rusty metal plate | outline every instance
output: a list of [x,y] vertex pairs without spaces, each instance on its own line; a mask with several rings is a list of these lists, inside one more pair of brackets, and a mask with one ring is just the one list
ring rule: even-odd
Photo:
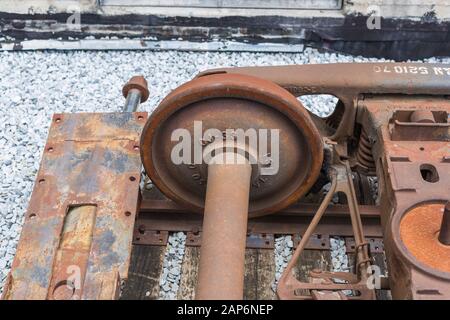
[[[198,214],[187,212],[170,200],[147,200],[141,202],[140,212],[135,227],[135,237],[133,241],[134,245],[153,245],[166,246],[168,232],[176,232],[181,231],[187,233],[186,246],[201,246],[201,240],[202,216]],[[305,203],[299,203],[273,215],[250,219],[248,223],[247,248],[274,249],[274,234],[293,234],[294,248],[298,243],[301,236],[306,229],[313,215],[319,206]],[[304,249],[325,250],[330,250],[329,236],[340,236],[348,238],[347,252],[355,252],[350,248],[353,235],[347,205],[334,205],[328,207],[325,215],[312,236]],[[379,207],[363,205],[360,208],[364,231],[369,237],[368,239],[372,253],[383,251],[382,235],[379,218]]]
[[[144,200],[141,202],[140,213],[137,219],[135,234],[141,227],[145,232],[156,231],[165,231],[176,232],[181,231],[196,234],[201,231],[202,225],[202,216],[198,214],[189,212],[177,205],[173,201],[165,200]],[[247,229],[248,234],[303,234],[318,208],[316,204],[299,203],[295,205],[278,212],[272,215],[249,219]],[[328,207],[325,214],[317,228],[315,233],[325,235],[348,237],[353,235],[349,214],[348,212],[349,208],[345,205],[333,205]],[[364,231],[368,237],[382,237],[379,208],[375,206],[362,205],[360,208]],[[316,247],[322,248],[321,240]],[[150,244],[148,243],[136,242],[136,244]],[[155,245],[158,243],[150,243]]]
[[[383,253],[384,251],[383,238],[379,237],[369,237],[365,239],[369,245],[369,250],[371,254],[379,253]],[[355,253],[355,248],[356,246],[354,237],[345,237],[346,254],[347,253]]]
[[431,268],[445,272],[450,273],[450,246],[440,242],[438,238],[439,232],[441,228],[441,222],[443,218],[444,205],[437,203],[426,203],[413,208],[406,213],[402,218],[400,222],[400,229],[399,231],[402,242],[407,249],[417,260]]
[[168,231],[150,230],[146,230],[142,228],[135,228],[135,233],[133,241],[133,244],[138,245],[156,245],[163,246],[167,245],[169,233]]
[[[143,230],[135,232],[135,237],[133,241],[134,246],[136,245],[166,246],[168,241],[168,231]],[[246,241],[246,248],[253,249],[274,249],[274,234],[248,234]],[[198,231],[196,232],[186,232],[186,246],[197,247],[201,247],[201,237],[202,233]]]
[[139,150],[139,136],[147,117],[147,113],[84,113],[80,114],[54,114],[47,142],[30,202],[15,258],[3,298],[8,299],[111,299],[117,297],[119,280],[127,277],[135,217],[138,206],[141,165]]
[[[246,241],[246,248],[251,249],[274,249],[274,234],[247,234]],[[187,232],[186,242],[186,246],[201,246],[201,238],[202,232]]]
[[[314,233],[310,238],[306,245],[305,244],[305,249],[314,250],[330,250],[330,235],[328,234],[324,234]],[[300,241],[302,235],[298,234],[294,234],[293,237],[294,248],[296,248]]]

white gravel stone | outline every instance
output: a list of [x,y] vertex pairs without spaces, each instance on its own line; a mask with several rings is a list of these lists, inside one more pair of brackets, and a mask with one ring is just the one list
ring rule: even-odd
[[4,269],[6,266],[8,261],[4,258],[2,259],[0,259],[0,269]]
[[[25,52],[0,52],[0,154],[0,258],[0,292],[10,268],[28,203],[44,146],[52,114],[58,112],[98,112],[119,111],[123,105],[124,99],[121,94],[122,85],[133,75],[142,74],[147,78],[150,88],[150,99],[141,106],[141,110],[152,111],[162,98],[179,85],[189,80],[200,71],[210,68],[229,66],[252,66],[361,61],[376,61],[378,60],[331,53],[321,53],[312,49],[307,49],[303,52],[294,54],[278,53],[219,52],[139,51],[75,51],[59,52],[47,51]],[[306,107],[321,116],[328,115],[333,108],[335,98],[329,96],[309,97],[301,98]],[[181,257],[185,249],[180,249],[185,240],[185,235],[179,237],[173,246],[177,250],[174,256]],[[289,246],[289,242],[283,241],[277,248],[277,252],[284,252],[284,248]],[[449,58],[442,59],[432,58],[429,62],[450,62]],[[167,297],[174,298],[174,290]]]
[[[349,272],[350,268],[348,262],[348,257],[346,253],[345,240],[341,237],[330,237],[330,242],[332,261],[332,271],[339,272]],[[352,290],[344,290],[343,293],[347,295],[352,295]],[[346,281],[341,281],[336,279],[335,282],[342,283]]]
[[280,236],[275,238],[275,250],[274,254],[275,260],[275,279],[272,285],[272,291],[276,292],[277,285],[280,278],[282,274],[288,263],[292,257],[293,251],[293,246],[292,235],[286,236]]
[[176,233],[171,233],[169,236],[168,243],[163,263],[163,269],[159,283],[160,285],[159,299],[167,300],[171,300],[176,299],[177,294],[181,277],[181,267],[184,255],[185,244],[186,236],[183,232],[178,232]]

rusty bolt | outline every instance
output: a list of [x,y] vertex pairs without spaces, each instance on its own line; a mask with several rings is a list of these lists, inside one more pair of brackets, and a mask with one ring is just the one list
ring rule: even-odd
[[143,76],[133,76],[124,86],[122,90],[123,95],[126,99],[128,92],[132,89],[136,89],[140,91],[141,95],[141,103],[145,102],[148,99],[149,95],[148,85],[147,82]]

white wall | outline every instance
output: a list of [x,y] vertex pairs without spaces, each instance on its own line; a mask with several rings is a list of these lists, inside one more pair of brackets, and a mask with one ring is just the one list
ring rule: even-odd
[[[217,8],[213,7],[217,0],[197,0],[195,5],[191,7],[169,7],[161,6],[165,3],[180,4],[177,0],[162,1],[150,0],[139,0],[135,1],[129,0],[0,0],[0,12],[23,13],[72,12],[76,10],[82,13],[94,13],[111,15],[122,14],[154,14],[168,16],[188,16],[211,17],[236,15],[240,16],[273,15],[309,17],[314,16],[342,16],[343,14],[356,13],[368,14],[373,10],[379,10],[382,17],[404,17],[420,19],[425,14],[433,11],[438,19],[450,19],[450,0],[435,0],[429,1],[417,0],[308,0],[307,5],[311,8],[330,5],[337,2],[342,1],[342,9],[326,10],[295,10],[296,4],[292,4],[290,9]],[[269,0],[265,0],[265,6],[280,7],[289,0],[273,0],[273,5],[268,4]],[[242,3],[243,8],[254,2],[246,0]],[[157,6],[145,6],[146,2]],[[240,1],[233,0],[234,6]],[[223,0],[218,3],[228,3]],[[210,8],[201,7],[204,4]],[[125,6],[119,6],[122,2]]]

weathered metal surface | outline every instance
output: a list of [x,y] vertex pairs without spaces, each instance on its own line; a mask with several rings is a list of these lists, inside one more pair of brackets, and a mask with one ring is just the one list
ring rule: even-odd
[[85,113],[81,114],[54,114],[48,138],[33,192],[27,212],[24,226],[3,298],[10,299],[112,299],[117,297],[120,279],[127,279],[135,216],[138,208],[139,183],[140,177],[139,136],[147,117],[146,113]]
[[[60,242],[54,260],[50,287],[54,290],[48,294],[48,298],[58,300],[80,299],[81,293],[81,283],[83,283],[89,257],[97,209],[95,205],[90,204],[88,205],[82,205],[68,208],[60,238]],[[79,273],[80,279],[70,276],[71,273],[75,274]]]
[[[450,164],[447,160],[450,156],[450,124],[448,120],[450,112],[450,103],[447,97],[417,96],[404,96],[395,95],[382,97],[367,97],[359,103],[360,121],[369,131],[375,142],[372,149],[377,166],[377,174],[379,178],[381,217],[384,233],[384,243],[389,270],[389,277],[393,299],[450,299],[450,272],[446,265],[448,258],[448,248],[439,242],[438,238],[445,204],[449,199],[450,191]],[[427,86],[416,88],[416,93],[433,93],[432,82]],[[399,133],[399,125],[410,130]],[[429,111],[424,116],[423,111]]]
[[[338,97],[339,101],[333,114],[325,119],[313,118],[322,135],[327,136],[335,153],[343,159],[348,159],[354,169],[370,175],[376,173],[378,177],[385,247],[391,276],[390,281],[394,298],[407,298],[424,299],[450,297],[450,273],[436,269],[436,264],[423,256],[437,254],[442,250],[425,250],[434,244],[443,246],[438,240],[443,213],[436,213],[420,224],[420,215],[410,215],[411,210],[439,204],[442,211],[450,193],[450,171],[448,165],[450,161],[450,128],[449,117],[450,111],[448,102],[450,70],[449,65],[435,64],[386,63],[365,64],[347,64],[243,68],[230,68],[209,70],[200,74],[200,78],[214,74],[239,74],[262,77],[278,84],[297,96],[309,94],[331,94]],[[405,235],[414,233],[416,241],[409,241],[409,249],[402,240],[400,233],[401,221],[407,231],[416,226],[422,231],[434,229],[435,237],[405,231]],[[419,261],[418,256],[429,263]]]
[[438,236],[441,228],[441,222],[443,218],[444,204],[422,204],[408,211],[401,220],[399,233],[402,241],[407,250],[420,262],[434,269],[445,272],[450,273],[450,246],[441,244]]
[[207,191],[205,202],[205,208],[202,232],[203,241],[200,252],[200,259],[196,292],[196,299],[203,300],[207,299],[212,300],[222,299],[235,300],[243,298],[244,275],[244,266],[248,213],[250,182],[252,170],[250,163],[241,164],[209,164],[208,169]]
[[[247,234],[246,241],[246,249],[274,249],[274,234],[252,234]],[[139,239],[132,242],[137,245],[144,245],[163,246],[167,245],[167,239],[163,240],[160,237],[156,238],[152,238],[148,237],[144,238],[139,237]],[[202,232],[187,232],[186,237],[186,247],[200,247],[201,245]],[[155,231],[144,231],[147,232],[154,235]]]
[[[371,255],[384,252],[383,238],[381,237],[372,237],[366,236],[366,239],[369,246],[369,251]],[[355,244],[355,239],[352,237],[345,237],[346,252],[349,253],[355,253],[357,249],[356,242]]]
[[[140,204],[140,217],[149,216],[152,214],[167,214],[168,216],[172,215],[175,217],[185,217],[185,219],[191,219],[191,217],[199,217],[198,214],[191,212],[179,205],[175,202],[166,198],[162,194],[162,199],[153,199],[153,197],[159,196],[158,190],[152,188],[150,192],[143,191],[143,198]],[[318,209],[319,205],[314,203],[308,203],[300,201],[295,203],[288,207],[274,213],[271,216],[283,215],[288,216],[311,217]],[[333,204],[327,207],[325,217],[335,217],[340,218],[348,216],[348,205],[338,204]],[[380,214],[379,207],[375,205],[360,205],[360,213],[363,218],[379,218]],[[270,218],[268,217],[258,217],[250,220],[251,221],[258,221]]]
[[122,93],[126,100],[123,109],[124,112],[136,112],[139,104],[144,102],[148,99],[149,95],[148,85],[146,79],[142,76],[134,76],[122,87]]
[[[161,241],[160,237],[152,237],[154,233],[162,234],[168,232],[182,231],[187,232],[186,246],[201,246],[202,215],[188,212],[170,200],[141,200],[140,213],[137,218],[134,243],[144,245],[166,245],[168,241]],[[294,234],[294,242],[304,233],[319,205],[307,203],[298,203],[279,212],[266,216],[249,219],[247,226],[247,248],[273,248],[273,234]],[[306,245],[305,249],[325,249],[330,246],[326,239],[330,236],[352,237],[353,233],[350,221],[348,205],[329,205],[311,240]],[[364,231],[369,239],[382,238],[379,208],[374,206],[361,205],[360,210]],[[146,236],[147,232],[151,236]]]
[[447,202],[447,203],[444,208],[443,216],[441,220],[441,222],[438,239],[441,244],[445,245],[450,246],[450,202]]
[[252,186],[250,192],[249,217],[254,217],[277,211],[291,204],[308,191],[317,179],[322,164],[323,152],[323,145],[318,132],[306,111],[295,97],[274,83],[253,77],[238,75],[218,75],[196,78],[176,89],[166,97],[152,114],[144,129],[141,140],[141,156],[146,171],[157,187],[167,196],[191,211],[203,212],[206,187],[206,166],[202,164],[186,165],[176,165],[171,160],[171,152],[178,141],[171,141],[171,136],[175,129],[187,129],[193,138],[191,151],[208,145],[195,134],[194,121],[202,121],[202,132],[210,128],[214,128],[223,131],[230,129],[280,130],[279,145],[279,163],[283,164],[277,174],[272,175],[258,176],[258,170],[252,171]]
[[[188,231],[188,245],[199,245],[203,237],[204,261],[200,277],[206,274],[206,288],[199,298],[242,298],[242,287],[245,241],[248,247],[272,248],[274,234],[292,234],[298,246],[279,284],[278,293],[281,298],[302,299],[343,299],[342,290],[356,290],[361,294],[351,299],[374,299],[374,291],[367,287],[368,270],[373,261],[368,253],[380,254],[385,249],[393,298],[434,299],[450,298],[450,272],[448,258],[448,212],[443,209],[450,195],[450,103],[448,99],[450,68],[444,65],[424,64],[375,63],[371,64],[296,66],[210,70],[177,89],[164,100],[146,125],[140,142],[139,135],[147,114],[121,114],[55,115],[12,271],[6,285],[5,298],[75,299],[110,298],[116,297],[119,279],[126,278],[131,241],[142,244],[165,245],[169,231]],[[260,178],[258,169],[262,162],[251,166],[248,180],[241,174],[222,174],[220,179],[207,180],[213,173],[210,165],[175,165],[170,158],[173,145],[170,136],[174,129],[185,128],[194,136],[193,149],[214,146],[213,141],[195,138],[192,128],[195,120],[203,120],[203,129],[216,128],[220,130],[241,128],[282,129],[280,144],[281,171],[269,180]],[[346,236],[347,252],[355,256],[354,273],[339,273],[314,269],[304,282],[295,279],[293,269],[305,248],[326,249],[331,235]],[[293,95],[334,94],[340,99],[334,113],[325,119],[310,116]],[[133,228],[135,214],[138,209],[140,168],[139,149],[147,173],[164,194],[177,202],[144,196],[137,225]],[[319,176],[319,171],[327,172],[332,182],[330,190],[320,206],[295,202],[311,188]],[[374,204],[367,176],[375,174],[378,178],[380,208],[363,204]],[[328,206],[334,192],[340,192],[339,202],[348,204]],[[74,266],[80,271],[78,279],[67,273]],[[207,193],[206,215],[201,215]],[[334,283],[331,279],[341,279],[348,283]],[[304,200],[319,198],[309,195]],[[247,210],[251,218],[247,223]]]
[[139,225],[139,227],[135,227],[133,243],[137,245],[143,245],[141,244],[149,245],[153,245],[166,246],[168,241],[168,237],[169,235],[168,231],[161,231],[160,229],[156,230],[146,230],[144,225]]
[[274,235],[272,234],[247,234],[247,236],[246,247],[250,249],[273,249],[275,245],[274,240]]
[[[146,79],[142,76],[134,76],[123,86],[122,91],[123,96],[128,99],[128,96],[131,90],[137,90],[140,94],[140,99],[137,103],[136,106],[140,103],[147,101],[149,94],[148,85]],[[135,111],[137,110],[132,110]]]
[[[244,265],[248,217],[266,215],[283,208],[294,202],[310,189],[319,175],[323,157],[322,141],[308,114],[295,97],[285,90],[271,82],[252,77],[237,75],[214,75],[195,79],[176,89],[165,98],[154,112],[144,128],[141,140],[141,156],[143,164],[149,177],[165,195],[193,211],[204,212],[202,234],[203,242],[201,248],[196,299],[243,299]],[[182,141],[191,151],[181,150],[184,158],[181,163],[174,161],[173,152]],[[275,173],[265,175],[262,168],[270,166],[270,153],[277,154]],[[266,137],[261,141],[262,132],[269,133],[276,131],[276,139],[270,134],[270,146]],[[214,130],[219,134],[206,136],[204,132]],[[183,135],[174,140],[174,133],[182,131]],[[205,161],[205,154],[212,156],[212,162]],[[238,129],[242,132],[241,141],[235,134]],[[248,132],[254,132],[254,140],[246,136]],[[260,148],[262,142],[266,148]]]
[[[198,77],[214,74],[238,74],[259,77],[276,83],[296,96],[316,94],[328,94],[336,96],[340,100],[333,114],[326,119],[325,123],[337,124],[336,128],[325,126],[321,120],[317,124],[323,135],[329,136],[336,141],[342,141],[352,136],[355,130],[356,108],[358,102],[364,94],[396,94],[409,95],[416,94],[439,95],[444,96],[449,94],[450,66],[443,64],[388,63],[340,63],[338,64],[322,64],[258,67],[224,68],[208,70],[199,74]],[[314,115],[313,119],[318,119]]]

